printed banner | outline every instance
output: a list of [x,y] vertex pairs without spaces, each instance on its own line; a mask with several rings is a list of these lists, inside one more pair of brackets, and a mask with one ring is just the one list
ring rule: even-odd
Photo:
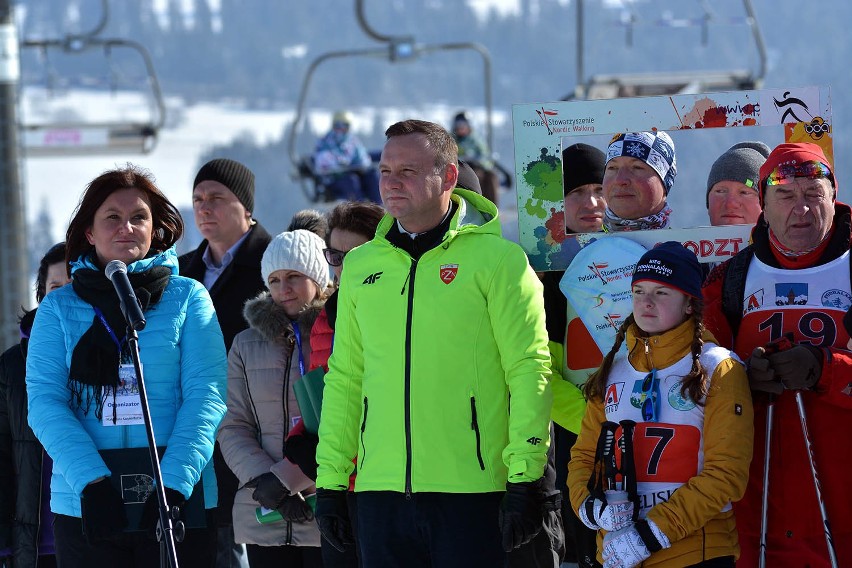
[[[636,263],[646,251],[646,247],[629,239],[618,237],[610,237],[591,242],[577,253],[560,282],[560,289],[574,308],[602,353],[608,353],[614,342],[617,329],[632,311],[631,282]],[[571,349],[571,345],[566,345],[566,350]]]
[[[758,139],[771,147],[784,142],[810,142],[820,145],[833,166],[831,102],[829,87],[805,87],[601,100],[516,104],[512,112],[520,242],[535,270],[564,270],[571,261],[573,243],[585,244],[598,236],[576,239],[567,232],[562,179],[562,144],[586,142],[605,152],[610,139],[617,133],[666,130],[675,142],[678,174],[668,198],[672,209],[672,227],[700,232],[687,237],[667,236],[665,240],[691,241],[698,247],[701,262],[724,260],[725,253],[709,254],[708,240],[715,242],[715,228],[701,227],[710,224],[705,205],[707,175],[714,160],[735,142]],[[646,238],[637,233],[619,233],[625,238],[633,240]],[[739,236],[748,232],[736,229]]]

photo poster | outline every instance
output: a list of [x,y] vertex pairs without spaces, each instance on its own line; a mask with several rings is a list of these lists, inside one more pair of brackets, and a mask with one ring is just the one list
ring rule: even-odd
[[662,234],[658,231],[619,232],[613,234],[639,242],[648,248],[661,241],[678,240],[695,252],[701,262],[724,261],[749,243],[751,225],[709,226],[705,200],[707,175],[714,161],[733,144],[747,140],[761,140],[772,148],[783,142],[810,142],[820,145],[834,170],[830,89],[826,86],[801,87],[600,100],[515,104],[512,110],[519,231],[519,241],[535,271],[564,270],[578,250],[590,242],[607,237],[605,233],[565,234],[561,154],[563,147],[579,142],[591,144],[606,152],[609,141],[616,133],[666,130],[674,139],[678,173],[669,196],[673,228]]

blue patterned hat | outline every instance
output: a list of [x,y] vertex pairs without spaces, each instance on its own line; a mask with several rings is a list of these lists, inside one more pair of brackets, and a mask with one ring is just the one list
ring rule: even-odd
[[670,136],[663,131],[655,132],[639,132],[616,134],[609,143],[607,154],[607,162],[616,157],[624,156],[639,159],[645,162],[655,170],[664,184],[667,196],[672,187],[677,173],[676,164],[675,146]]

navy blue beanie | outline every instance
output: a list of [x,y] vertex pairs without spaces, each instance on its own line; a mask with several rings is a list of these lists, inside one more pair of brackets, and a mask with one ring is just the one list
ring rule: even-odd
[[692,297],[701,298],[701,290],[703,279],[701,267],[695,254],[676,241],[669,241],[660,244],[646,252],[637,263],[632,279],[631,285],[641,281],[650,281],[676,289]]

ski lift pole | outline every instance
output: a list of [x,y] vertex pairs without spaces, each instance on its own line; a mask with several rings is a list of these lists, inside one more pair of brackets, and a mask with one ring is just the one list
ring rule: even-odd
[[5,345],[17,344],[20,336],[15,315],[23,305],[29,305],[27,254],[27,239],[25,217],[25,202],[19,174],[20,167],[17,129],[18,119],[17,93],[20,77],[20,69],[17,34],[10,0],[0,0],[0,90],[0,183],[0,337]]
[[757,77],[754,80],[755,88],[760,88],[766,73],[767,61],[767,52],[764,40],[760,29],[758,25],[755,13],[751,0],[743,0],[745,10],[747,14],[749,23],[758,53],[759,57],[759,69]]

